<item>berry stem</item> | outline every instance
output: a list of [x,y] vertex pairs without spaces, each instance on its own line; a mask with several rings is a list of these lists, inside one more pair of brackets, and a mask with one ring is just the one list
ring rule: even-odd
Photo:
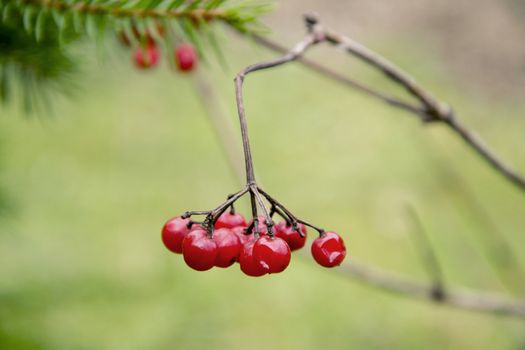
[[255,236],[256,237],[260,236],[259,235],[259,231],[258,218],[257,207],[254,193],[250,190],[250,197],[252,212],[252,223],[250,226],[252,229]]
[[324,233],[324,229],[320,228],[309,223],[303,220],[299,219],[289,210],[282,204],[260,188],[258,188],[258,192],[262,194],[269,202],[277,208],[281,209],[290,219],[292,225],[295,231],[296,231],[302,236],[304,235],[301,231],[297,226],[297,223],[300,223],[304,225],[312,228],[319,232],[320,236]]
[[266,219],[266,224],[268,231],[269,236],[273,238],[273,229],[274,223],[264,203],[264,201],[261,195],[258,191],[257,187],[253,186],[251,189],[254,195],[256,200],[261,208]]
[[[192,215],[207,215],[202,225],[206,228],[207,234],[211,238],[213,234],[213,226],[221,214],[230,207],[233,214],[234,211],[233,203],[249,191],[252,211],[252,223],[245,232],[249,233],[253,230],[255,237],[259,237],[259,225],[258,210],[257,206],[260,206],[265,218],[269,236],[273,237],[273,229],[274,223],[272,219],[274,212],[278,212],[287,222],[292,224],[294,230],[298,232],[301,237],[305,236],[298,227],[299,222],[318,231],[321,235],[324,231],[302,220],[297,219],[289,210],[258,187],[255,178],[253,162],[249,138],[247,121],[245,111],[242,86],[245,78],[248,74],[256,71],[276,67],[296,60],[302,56],[307,49],[314,45],[326,40],[325,36],[318,28],[316,21],[307,19],[307,24],[308,32],[304,39],[283,56],[269,61],[257,63],[249,66],[240,71],[234,79],[235,85],[236,100],[239,118],[242,140],[246,174],[246,185],[244,189],[232,195],[228,196],[227,200],[212,211],[204,211],[186,212],[183,217],[188,217]],[[269,211],[265,204],[264,197],[270,204],[272,209]]]
[[242,87],[245,77],[250,73],[260,70],[271,68],[293,61],[302,56],[303,53],[311,46],[325,40],[312,31],[288,53],[283,56],[273,60],[257,63],[249,66],[240,71],[236,76],[234,80],[235,83],[237,107],[239,116],[245,161],[247,186],[256,185],[255,179],[253,163],[246,119]]
[[285,220],[287,225],[291,225],[292,223],[290,218],[280,209],[274,204],[273,203],[271,208],[270,215],[273,219],[273,214],[276,213],[283,219]]
[[207,210],[209,211],[187,211],[180,217],[185,218],[186,218],[190,217],[194,215],[208,215],[213,211]]

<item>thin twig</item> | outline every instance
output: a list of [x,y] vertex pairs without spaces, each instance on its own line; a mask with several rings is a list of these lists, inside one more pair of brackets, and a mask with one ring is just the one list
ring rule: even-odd
[[407,204],[407,213],[414,226],[411,231],[414,242],[424,264],[430,278],[430,282],[432,286],[434,298],[439,299],[443,298],[446,293],[445,291],[443,273],[438,259],[431,242],[425,231],[421,220],[413,206]]
[[[302,56],[297,58],[298,62],[324,77],[326,77],[348,86],[366,95],[379,99],[388,104],[397,107],[424,117],[426,112],[417,106],[401,100],[397,98],[377,91],[361,83],[347,77],[334,70],[307,58]],[[256,43],[269,49],[276,52],[283,53],[289,52],[287,48],[263,36],[255,34],[252,37]]]
[[[435,286],[441,286],[441,272],[433,255],[433,272],[439,282],[428,285],[388,274],[374,268],[358,264],[354,261],[343,266],[343,271],[368,284],[390,291],[400,293],[406,296],[428,300],[465,309],[483,312],[500,314],[525,318],[525,300],[516,300],[505,296],[491,295],[480,292],[467,292],[452,290],[443,293],[441,287],[437,290]],[[273,60],[252,65],[241,71],[235,78],[236,96],[243,140],[248,187],[256,186],[247,129],[242,92],[242,83],[246,74],[259,70],[273,67],[300,59],[307,49],[313,45],[326,40],[336,44],[333,33],[324,31],[317,23],[316,19],[307,18],[309,34],[290,51],[285,53],[282,57]],[[393,79],[407,88],[409,92],[418,98],[423,107],[422,109],[407,108],[403,102],[391,104],[411,111],[422,117],[423,121],[445,121],[452,120],[453,116],[450,108],[438,102],[406,74],[380,57],[374,55],[370,56],[371,51],[363,50],[362,45],[346,49],[368,62],[379,67]],[[323,232],[323,230],[298,219],[284,206],[259,187],[257,187],[258,192],[262,194],[272,205],[282,210],[290,219],[295,227],[300,222]],[[255,193],[251,192],[253,223],[257,232],[257,206]],[[371,93],[377,97],[384,95]],[[392,100],[387,96],[387,102]],[[346,46],[350,43],[345,40]]]
[[251,65],[240,71],[235,78],[236,98],[243,142],[243,146],[245,157],[247,184],[250,185],[255,184],[255,179],[250,145],[249,140],[246,118],[244,104],[242,89],[243,83],[245,78],[248,74],[256,71],[270,68],[290,62],[296,59],[303,54],[305,50],[318,41],[316,35],[312,34],[309,34],[290,51],[283,56],[274,60],[259,63]]
[[[332,30],[321,27],[315,17],[311,15],[306,15],[307,25],[311,26],[312,21],[317,23],[317,30],[324,35],[326,40],[385,73],[387,77],[402,86],[421,103],[421,107],[416,106],[380,92],[346,77],[320,64],[299,56],[297,60],[307,67],[324,76],[353,88],[369,96],[382,100],[390,105],[412,113],[424,122],[440,122],[447,126],[459,136],[476,153],[506,179],[525,193],[525,178],[516,172],[511,166],[507,164],[488,147],[477,134],[471,131],[460,122],[451,108],[446,104],[440,102],[429,92],[415,81],[412,77],[389,61],[361,44]],[[285,53],[288,51],[280,45],[259,36],[253,37],[257,43],[277,52]]]
[[505,296],[497,294],[491,294],[478,291],[457,289],[449,289],[443,297],[436,300],[433,287],[425,283],[418,282],[401,276],[392,274],[379,269],[362,264],[352,260],[351,263],[342,265],[338,271],[342,273],[347,274],[353,278],[371,286],[407,297],[424,300],[467,310],[515,317],[525,319],[525,300],[515,299]]

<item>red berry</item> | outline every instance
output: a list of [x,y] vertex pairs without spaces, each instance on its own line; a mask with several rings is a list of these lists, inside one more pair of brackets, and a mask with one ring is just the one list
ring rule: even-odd
[[193,230],[187,234],[183,241],[182,247],[183,251],[183,256],[186,263],[190,268],[200,271],[210,270],[214,265],[218,254],[218,250],[215,241],[207,236],[206,230],[199,228]]
[[269,272],[258,262],[254,259],[253,252],[255,242],[254,238],[245,244],[241,250],[240,254],[239,259],[240,268],[246,275],[256,277],[264,275]]
[[239,237],[231,230],[227,228],[220,228],[215,230],[213,234],[213,240],[215,241],[218,251],[215,263],[215,266],[221,267],[225,268],[231,266],[234,262],[238,260],[241,248],[241,243]]
[[291,257],[290,249],[287,243],[283,239],[276,237],[265,236],[260,237],[255,243],[253,249],[254,260],[258,262],[265,269],[270,273],[278,273],[284,271],[289,264]]
[[275,227],[275,236],[281,238],[286,241],[289,246],[291,251],[297,250],[301,248],[305,245],[307,231],[305,225],[298,223],[297,226],[299,230],[303,233],[304,237],[303,237],[294,229],[292,224],[288,224],[286,221],[283,221],[278,223]]
[[162,230],[162,240],[165,246],[171,251],[175,253],[182,254],[182,242],[185,236],[189,233],[190,229],[188,227],[190,220],[189,218],[185,219],[181,217],[175,217],[166,222]]
[[254,238],[253,233],[251,234],[246,234],[246,227],[242,227],[238,226],[231,229],[234,234],[236,234],[240,241],[241,245],[242,246],[252,239]]
[[232,214],[232,213],[228,211],[226,212],[225,212],[219,217],[215,223],[214,227],[217,229],[222,228],[232,228],[240,226],[245,227],[246,225],[246,220],[241,214],[237,213]]
[[180,45],[175,48],[175,60],[178,67],[180,71],[190,71],[196,66],[197,62],[197,54],[195,50],[191,44],[184,43]]
[[139,47],[135,50],[133,57],[136,66],[142,69],[150,68],[158,64],[159,57],[159,53],[157,48],[153,45],[147,45],[147,48]]
[[[258,224],[259,232],[261,235],[265,235],[268,233],[268,229],[266,223],[266,219],[264,216],[260,215],[256,218],[258,218]],[[253,218],[247,225],[247,226],[251,226],[252,222],[253,224]],[[256,230],[252,230],[253,233]]]
[[322,235],[314,240],[311,247],[311,252],[316,262],[325,267],[332,267],[340,265],[344,259],[346,255],[346,249],[344,243],[342,239],[337,233],[333,232],[324,232]]

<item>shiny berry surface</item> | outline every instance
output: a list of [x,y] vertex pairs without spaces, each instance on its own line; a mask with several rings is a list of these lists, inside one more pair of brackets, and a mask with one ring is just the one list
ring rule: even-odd
[[342,239],[337,233],[328,231],[324,233],[319,237],[314,240],[311,247],[311,252],[316,262],[325,267],[332,267],[340,265],[344,259],[346,255],[346,249],[344,243]]
[[[256,218],[258,218],[258,223],[259,233],[263,235],[265,235],[268,233],[268,229],[266,224],[266,220],[264,216],[260,215]],[[249,220],[251,221],[246,225],[250,227],[253,222],[253,220]]]
[[138,47],[133,54],[133,58],[136,66],[142,69],[150,68],[156,66],[159,60],[159,52],[157,48],[153,45],[147,45],[147,47]]
[[216,229],[223,228],[233,228],[241,226],[241,227],[245,227],[246,225],[246,221],[244,217],[240,214],[238,213],[233,213],[233,215],[230,211],[226,211],[219,217],[214,225]]
[[289,264],[291,257],[291,252],[289,246],[283,239],[276,237],[271,237],[266,235],[258,238],[253,247],[253,254],[255,261],[259,263],[262,267],[270,273],[278,273],[284,271]]
[[175,253],[182,254],[182,244],[184,237],[188,234],[190,230],[188,227],[190,220],[189,218],[185,219],[179,217],[175,217],[166,222],[162,230],[162,235],[161,233],[162,240],[166,248]]
[[239,237],[230,229],[226,228],[218,228],[213,233],[213,240],[215,241],[217,248],[217,256],[215,262],[215,266],[225,268],[230,266],[237,261],[239,257],[240,251],[242,247]]
[[251,240],[255,238],[254,237],[253,233],[248,235],[244,233],[246,232],[246,227],[242,227],[238,226],[231,229],[234,234],[236,234],[240,241],[241,245],[242,246],[247,243]]
[[197,228],[188,233],[183,240],[182,249],[184,259],[187,265],[193,269],[200,271],[205,271],[211,269],[215,264],[218,253],[217,245],[214,240],[209,238],[206,231],[201,228]]
[[195,50],[191,44],[184,43],[180,45],[175,48],[175,61],[180,71],[190,71],[194,69],[197,64],[197,54]]
[[254,238],[245,244],[241,250],[240,254],[239,259],[240,268],[242,272],[249,276],[256,277],[262,276],[268,273],[267,269],[263,268],[259,262],[254,259],[253,252],[255,242]]
[[306,241],[306,237],[307,231],[305,225],[298,223],[297,226],[300,231],[304,234],[304,238],[294,229],[292,225],[287,223],[286,221],[282,221],[277,224],[274,229],[275,231],[275,236],[280,238],[286,241],[289,246],[291,251],[297,250],[301,248],[305,245]]

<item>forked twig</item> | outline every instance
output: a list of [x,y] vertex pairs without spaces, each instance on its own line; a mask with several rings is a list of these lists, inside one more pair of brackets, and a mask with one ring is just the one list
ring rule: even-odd
[[[521,190],[525,190],[525,180],[484,146],[482,142],[456,120],[451,108],[439,102],[429,93],[415,82],[411,77],[389,62],[361,45],[329,30],[322,28],[315,17],[307,16],[306,20],[309,31],[305,38],[290,51],[262,37],[255,37],[257,42],[273,50],[284,53],[284,56],[274,60],[249,66],[238,74],[235,80],[237,102],[243,138],[248,188],[255,186],[255,191],[250,191],[252,202],[253,225],[257,226],[256,192],[261,194],[271,203],[270,219],[275,211],[295,225],[302,223],[322,232],[323,230],[297,218],[284,206],[264,191],[255,185],[255,181],[242,95],[242,84],[247,74],[258,70],[270,68],[297,60],[317,72],[394,106],[415,114],[424,122],[443,122],[462,137],[470,146],[508,180],[518,186]],[[430,272],[434,277],[434,281],[430,285],[390,274],[381,270],[358,263],[354,260],[349,264],[344,265],[340,271],[371,286],[406,296],[473,311],[525,318],[525,300],[512,298],[504,295],[486,293],[479,291],[470,291],[445,288],[442,281],[442,273],[432,250],[430,258],[426,259]],[[421,106],[409,103],[379,92],[343,76],[332,70],[302,57],[308,48],[323,41],[342,47],[349,52],[380,69],[389,77],[406,88],[409,93],[417,98]],[[427,249],[426,258],[430,257]]]
[[[403,101],[398,98],[377,91],[365,85],[348,78],[333,70],[315,62],[301,57],[296,58],[304,65],[324,76],[342,83],[367,95],[383,101],[394,107],[402,109],[413,114],[425,123],[434,122],[439,122],[445,125],[453,131],[474,151],[508,181],[525,193],[525,178],[491,150],[476,133],[470,130],[457,119],[455,113],[447,104],[440,102],[427,90],[416,82],[411,76],[388,60],[359,43],[330,29],[320,26],[316,16],[310,14],[305,16],[308,28],[316,27],[316,31],[324,36],[324,41],[343,49],[347,52],[382,72],[391,80],[405,88],[411,96],[416,98],[419,103],[415,104]],[[287,49],[261,36],[253,36],[257,43],[277,52],[286,53]]]

